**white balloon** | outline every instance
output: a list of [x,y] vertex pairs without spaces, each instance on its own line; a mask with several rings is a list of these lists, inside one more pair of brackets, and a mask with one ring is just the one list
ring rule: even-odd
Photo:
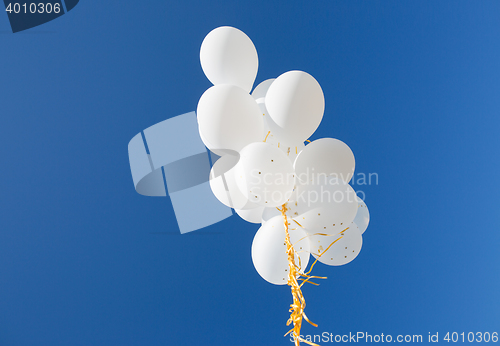
[[[346,264],[352,261],[360,253],[363,241],[361,233],[358,227],[355,223],[351,223],[348,229],[337,235],[331,236],[317,235],[309,235],[311,251],[311,254],[321,262],[328,265],[334,266],[338,266]],[[337,240],[334,244],[330,246],[335,240]]]
[[[251,252],[253,264],[260,276],[269,282],[278,285],[282,285],[287,284],[289,271],[288,259],[286,251],[285,238],[284,221],[281,216],[276,216],[261,226],[257,232],[253,240]],[[310,246],[308,237],[306,232],[299,228],[295,228],[290,224],[289,229],[290,240],[296,252],[295,259],[295,264],[300,265],[302,273],[305,269],[309,261],[310,253]]]
[[209,143],[201,132],[199,132],[200,136],[201,139],[204,144],[210,151],[219,156],[223,156],[227,154],[232,155],[238,155],[238,153],[236,151],[227,149],[218,149],[214,148],[214,146]]
[[264,125],[260,109],[252,97],[239,87],[228,85],[218,85],[210,88],[201,96],[198,104],[197,111],[199,130],[202,134],[205,140],[211,145],[213,149],[228,149],[238,151],[248,144],[257,141],[261,140]]
[[269,126],[269,122],[272,121],[269,117],[269,114],[266,107],[264,102],[260,103],[257,101],[262,113],[264,122],[263,141],[277,147],[285,153],[293,164],[295,160],[298,155],[305,147],[304,142],[288,142],[277,137],[273,134]]
[[281,216],[282,214],[280,210],[279,211],[277,207],[265,207],[262,214],[261,223],[263,224],[276,216]]
[[200,55],[201,66],[206,76],[214,85],[227,84],[238,86],[249,93],[251,90],[257,74],[258,66],[258,57],[256,49],[249,37],[241,31],[233,27],[224,26],[212,30],[205,38],[201,46]]
[[264,129],[263,134],[262,141],[266,141],[268,139],[272,139],[274,135],[270,131],[269,125],[267,123],[267,119],[269,118],[269,114],[265,105],[265,96],[270,86],[275,79],[269,79],[264,81],[257,86],[252,93],[252,97],[254,98],[260,109],[263,116],[264,124]]
[[262,141],[278,146],[279,141],[270,130],[269,123],[271,120],[265,104],[265,96],[269,87],[275,79],[268,79],[257,86],[253,92],[252,95],[256,101],[260,109],[263,116],[264,128],[263,134]]
[[358,226],[362,234],[364,233],[367,228],[369,224],[370,218],[369,211],[366,204],[362,199],[358,197],[358,208],[357,213],[353,222]]
[[258,224],[262,222],[262,218],[263,212],[265,208],[264,206],[259,206],[255,208],[243,210],[235,209],[236,213],[245,221]]
[[304,143],[302,142],[291,143],[286,141],[284,141],[275,136],[271,132],[267,138],[266,142],[278,148],[286,154],[288,158],[293,164],[298,156],[298,155],[305,147]]
[[303,182],[312,179],[311,175],[324,175],[337,177],[348,183],[354,174],[355,164],[355,159],[352,151],[345,143],[339,140],[331,138],[323,138],[314,141],[308,144],[297,157],[294,166],[298,179]]
[[281,75],[272,83],[267,92],[265,100],[266,106],[272,121],[268,122],[271,130],[275,135],[282,139],[292,143],[303,142],[312,135],[319,125],[322,119],[325,105],[323,92],[319,84],[314,77],[303,71],[290,71]]
[[261,112],[263,121],[263,128],[262,137],[261,141],[265,141],[266,142],[270,141],[273,137],[273,135],[270,130],[268,123],[269,115],[267,110],[265,106],[265,103],[261,102],[262,103],[257,103]]
[[271,78],[273,79],[268,79],[260,83],[253,91],[251,95],[255,99],[257,103],[263,103],[268,90],[272,83],[274,82],[275,78]]
[[[262,223],[264,223],[268,221],[274,217],[280,215],[281,217],[282,213],[281,211],[282,207],[283,206],[280,206],[276,207],[266,207],[263,212],[262,217]],[[297,227],[298,225],[292,220],[294,215],[290,211],[290,204],[293,202],[289,202],[291,201],[295,201],[296,199],[296,194],[297,190],[295,188],[292,192],[288,202],[287,203],[287,207],[286,214],[289,221],[290,222],[291,222],[293,227]]]
[[234,168],[240,157],[231,155],[225,155],[218,159],[213,166],[210,172],[210,179],[209,183],[213,193],[220,202],[229,207],[237,209],[250,209],[258,207],[258,205],[249,201],[248,198],[243,195],[237,186],[234,175]]
[[293,219],[310,233],[315,233],[336,234],[347,228],[354,219],[357,212],[358,206],[356,193],[350,185],[341,180],[331,178],[331,180],[316,182],[305,185],[301,183],[296,185],[295,190],[295,194],[288,204],[289,211],[288,213]]
[[242,193],[251,201],[260,205],[268,207],[279,206],[287,202],[291,195],[294,185],[294,174],[292,165],[287,156],[279,149],[269,144],[261,142],[256,142],[248,145],[240,151],[240,159],[235,168],[235,172],[236,182]]

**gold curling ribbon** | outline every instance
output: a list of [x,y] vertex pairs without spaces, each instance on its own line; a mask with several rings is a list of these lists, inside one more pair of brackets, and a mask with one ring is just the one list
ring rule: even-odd
[[266,135],[264,140],[263,141],[263,142],[267,142],[266,141],[271,131],[268,131],[267,135]]
[[[300,342],[303,342],[312,346],[319,346],[319,345],[304,339],[300,337],[300,332],[302,324],[302,319],[304,319],[316,328],[318,325],[310,321],[304,312],[306,304],[305,299],[301,290],[302,285],[307,282],[317,286],[319,284],[309,281],[311,279],[326,279],[326,277],[322,277],[309,275],[319,258],[335,243],[343,237],[343,235],[334,241],[322,252],[320,251],[317,258],[306,273],[301,273],[300,256],[298,267],[295,263],[295,256],[296,252],[293,245],[291,243],[289,233],[289,225],[286,213],[287,209],[286,203],[282,205],[282,209],[276,208],[281,211],[284,221],[286,251],[289,265],[288,279],[287,283],[291,288],[293,302],[290,306],[289,312],[291,313],[290,317],[287,322],[287,326],[293,323],[293,328],[288,331],[284,336],[285,336],[291,333],[294,336],[295,346],[300,346]],[[327,234],[317,233],[313,235],[332,236]],[[303,228],[299,223],[292,218],[293,221]],[[348,227],[339,233],[340,234],[347,230],[350,227]],[[298,280],[302,281],[299,286]]]

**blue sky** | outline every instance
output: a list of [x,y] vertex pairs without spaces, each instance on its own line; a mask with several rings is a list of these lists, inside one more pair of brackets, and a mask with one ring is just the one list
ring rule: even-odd
[[235,216],[197,232],[180,236],[169,198],[145,198],[134,191],[127,155],[127,142],[138,132],[169,117],[195,110],[199,97],[210,85],[199,64],[199,49],[204,36],[217,26],[231,25],[247,33],[257,48],[260,64],[256,83],[296,68],[314,75],[325,92],[326,108],[322,124],[312,138],[335,137],[347,143],[355,153],[357,173],[378,173],[379,185],[354,187],[365,192],[371,218],[360,256],[344,267],[315,266],[315,274],[329,277],[318,287],[305,287],[308,317],[320,327],[304,325],[302,334],[365,332],[373,334],[419,334],[455,332],[500,332],[499,180],[500,80],[500,3],[495,1],[340,1],[166,2],[98,1],[86,0],[65,16],[28,31],[11,35],[6,13],[0,16],[1,70],[0,100],[1,156],[2,168],[0,218],[0,345],[289,345],[289,338],[283,338],[291,298],[288,286],[274,286],[261,279],[253,267],[250,255],[251,242],[258,227]]

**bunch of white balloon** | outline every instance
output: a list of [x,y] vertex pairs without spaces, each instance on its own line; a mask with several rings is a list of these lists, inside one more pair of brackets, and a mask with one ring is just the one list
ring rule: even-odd
[[[342,265],[351,261],[359,254],[362,244],[362,234],[368,226],[369,214],[366,206],[348,183],[354,175],[355,160],[351,149],[340,140],[329,138],[319,139],[304,145],[320,124],[324,111],[324,97],[322,89],[314,77],[303,71],[291,71],[260,83],[250,94],[258,69],[258,58],[256,50],[250,38],[238,29],[231,27],[219,27],[210,32],[203,41],[200,54],[202,69],[213,85],[200,98],[197,109],[200,136],[207,147],[221,158],[215,162],[210,175],[210,185],[214,194],[224,205],[235,209],[240,218],[253,223],[263,223],[254,238],[251,254],[255,268],[262,278],[273,284],[291,284],[291,270],[298,268],[294,275],[309,278],[305,271],[311,254],[322,263],[334,266]],[[285,237],[294,249],[290,258]]]

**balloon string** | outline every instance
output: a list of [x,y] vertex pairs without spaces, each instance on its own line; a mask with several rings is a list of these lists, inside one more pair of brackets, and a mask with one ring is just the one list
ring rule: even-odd
[[[287,209],[286,202],[280,210],[284,219],[285,239],[286,248],[289,267],[287,284],[291,287],[291,291],[293,299],[293,302],[290,306],[289,312],[291,313],[290,317],[287,322],[287,326],[293,323],[293,328],[286,333],[285,336],[292,332],[296,346],[300,346],[301,341],[313,346],[320,346],[316,344],[301,338],[300,333],[303,318],[304,319],[313,326],[317,327],[317,325],[309,320],[304,311],[306,304],[305,299],[301,290],[301,286],[312,278],[322,278],[320,277],[315,277],[301,273],[300,260],[299,256],[299,267],[295,263],[295,255],[296,253],[294,247],[291,242],[288,227],[289,226],[286,213]],[[304,281],[299,285],[297,277]]]
[[[284,220],[285,236],[285,242],[287,249],[287,253],[289,268],[287,284],[291,287],[293,302],[290,306],[291,315],[287,322],[287,326],[293,323],[293,328],[286,333],[285,336],[291,333],[294,335],[295,346],[300,346],[300,342],[306,343],[312,346],[320,346],[300,337],[300,332],[302,324],[302,319],[304,319],[313,326],[317,327],[318,325],[310,321],[304,312],[306,304],[305,299],[301,290],[302,286],[307,282],[317,286],[318,284],[309,280],[314,279],[326,279],[326,277],[322,277],[309,275],[320,257],[329,250],[331,246],[344,237],[342,233],[349,229],[349,227],[334,235],[320,233],[316,233],[313,235],[332,236],[342,234],[340,237],[335,240],[323,251],[319,251],[318,256],[307,272],[302,274],[301,270],[300,257],[298,257],[299,261],[299,267],[295,263],[295,257],[296,251],[290,240],[288,219],[286,213],[288,209],[286,203],[282,205],[282,209],[277,208],[281,213]],[[294,219],[292,218],[293,221],[302,228],[304,227]],[[300,285],[298,284],[298,280],[302,281]],[[305,237],[298,240],[299,241],[305,239]]]
[[267,138],[269,135],[271,131],[268,131],[267,136],[266,134],[265,138],[263,142],[266,142]]

